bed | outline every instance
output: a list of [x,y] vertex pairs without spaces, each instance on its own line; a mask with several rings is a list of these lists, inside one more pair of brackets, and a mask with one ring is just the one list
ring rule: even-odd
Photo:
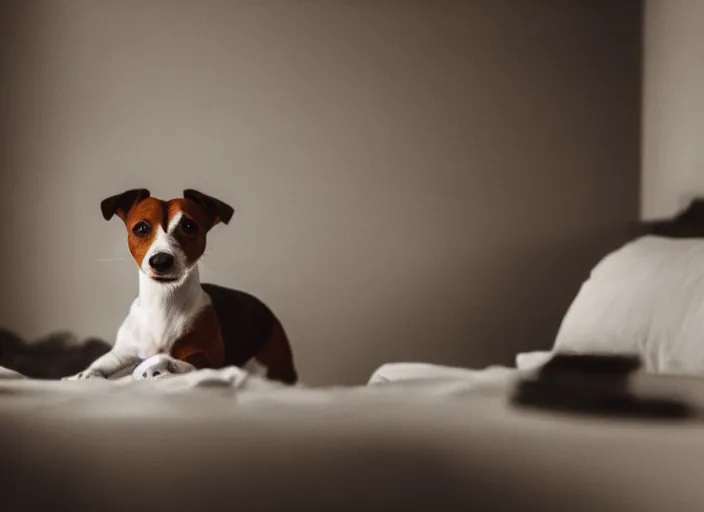
[[[704,232],[701,202],[671,220],[646,225],[633,241],[605,256],[588,277],[566,313],[552,351],[517,354],[515,366],[472,369],[403,362],[389,363],[374,371],[366,385],[343,388],[285,388],[238,369],[206,370],[153,382],[111,381],[64,382],[31,378],[7,368],[0,371],[0,441],[3,445],[2,510],[124,510],[133,509],[220,510],[378,510],[401,506],[406,510],[627,510],[703,510],[704,501],[700,478],[704,468],[704,440],[701,412],[704,408],[704,333]],[[510,400],[518,380],[536,373],[556,351],[638,353],[645,365],[629,382],[635,394],[682,398],[694,409],[693,417],[679,420],[632,420],[561,413],[515,407]]]

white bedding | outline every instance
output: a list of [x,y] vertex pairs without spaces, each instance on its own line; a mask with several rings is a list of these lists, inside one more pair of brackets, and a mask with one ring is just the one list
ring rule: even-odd
[[[4,511],[69,507],[73,510],[185,509],[190,510],[385,510],[400,504],[407,510],[491,510],[495,508],[510,510],[702,510],[700,476],[704,467],[704,440],[700,423],[652,424],[542,413],[512,408],[507,400],[519,370],[498,367],[478,371],[410,363],[382,366],[364,387],[326,389],[280,388],[233,368],[217,371],[203,371],[153,382],[105,381],[35,381],[5,372],[0,380],[0,436],[5,474],[0,492]],[[681,393],[703,405],[704,383],[697,379],[642,376],[635,380],[638,388]]]
[[576,352],[613,352],[638,354],[649,372],[700,375],[704,374],[704,239],[671,239],[654,236],[646,236],[637,239],[610,253],[592,270],[564,317],[555,342],[554,350]]

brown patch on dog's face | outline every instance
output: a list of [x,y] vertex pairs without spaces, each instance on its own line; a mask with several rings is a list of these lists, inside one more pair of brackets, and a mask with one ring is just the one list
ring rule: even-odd
[[[198,205],[191,201],[184,199],[174,199],[167,202],[169,233],[176,241],[186,260],[186,265],[190,267],[201,257],[205,250],[206,246],[206,236],[212,225],[208,217]],[[178,224],[172,226],[173,222],[178,218]]]
[[164,227],[165,219],[166,221],[164,202],[152,197],[151,197],[141,201],[131,208],[124,220],[128,233],[128,244],[131,254],[137,263],[141,268],[145,256],[149,250],[160,227]]

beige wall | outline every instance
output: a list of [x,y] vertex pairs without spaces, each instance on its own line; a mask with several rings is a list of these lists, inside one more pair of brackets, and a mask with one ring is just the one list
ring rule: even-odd
[[363,382],[376,366],[388,361],[417,360],[472,366],[511,362],[515,351],[549,347],[570,299],[611,236],[638,214],[640,31],[639,2],[542,1],[532,2],[289,1],[121,2],[4,2],[2,128],[0,228],[2,272],[0,323],[31,339],[62,328],[111,340],[137,289],[136,267],[127,254],[121,222],[104,223],[97,207],[101,198],[131,187],[146,187],[165,199],[191,186],[229,202],[238,210],[231,225],[214,230],[202,269],[203,279],[246,290],[265,300],[282,319],[293,341],[302,378],[312,384]]
[[672,215],[696,196],[704,196],[704,61],[701,57],[704,47],[704,3],[699,0],[647,0],[645,11],[644,48],[642,217],[648,220]]

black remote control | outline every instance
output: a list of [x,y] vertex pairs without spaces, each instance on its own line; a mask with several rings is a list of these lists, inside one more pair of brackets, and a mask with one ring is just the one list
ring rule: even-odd
[[680,419],[690,417],[694,414],[693,409],[680,400],[636,396],[627,389],[628,377],[641,367],[641,361],[637,356],[625,355],[587,354],[557,354],[541,368],[535,377],[523,379],[517,383],[511,400],[514,405],[539,409],[558,410],[573,413],[619,417],[662,419]]
[[622,377],[630,375],[641,368],[641,361],[639,357],[634,355],[600,354],[585,354],[557,353],[540,369],[540,378],[561,374],[579,374],[608,377]]

